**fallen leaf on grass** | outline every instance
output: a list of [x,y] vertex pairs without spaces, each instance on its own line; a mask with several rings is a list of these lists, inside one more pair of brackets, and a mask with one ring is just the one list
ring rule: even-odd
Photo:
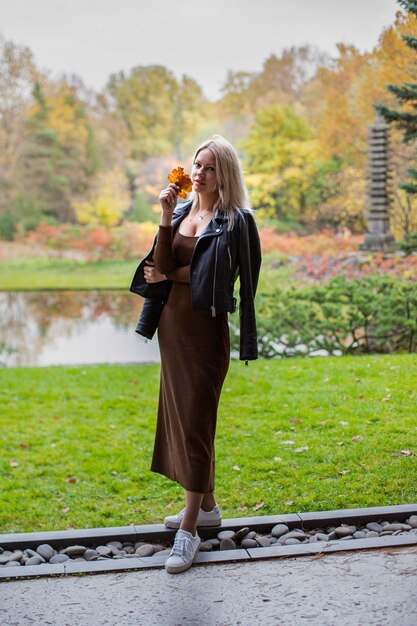
[[74,477],[69,477],[66,479],[66,483],[73,484],[77,482],[77,479]]
[[278,456],[274,457],[274,461],[277,462],[281,462],[282,460],[282,458],[280,457],[276,457]]
[[302,446],[297,448],[296,447],[295,452],[300,453],[298,452],[303,452],[308,450],[308,446]]
[[363,440],[363,437],[359,435],[352,437],[352,441],[359,441]]
[[341,420],[343,421],[339,421],[339,425],[340,424],[343,426],[348,426],[349,424],[349,422],[345,421]]
[[19,467],[19,463],[14,460],[15,459],[10,459],[9,464],[9,466],[14,467]]
[[385,402],[390,400],[391,398],[392,397],[388,394],[387,396],[382,399],[382,402]]
[[296,424],[302,423],[302,420],[298,418],[293,418],[289,420],[293,423]]
[[346,474],[351,472],[351,470],[337,470],[338,473],[342,475],[346,475]]
[[65,515],[70,509],[70,507],[66,506],[68,507],[64,507],[62,510],[62,511]]
[[173,508],[173,504],[174,504],[172,500],[171,502],[169,502],[166,506],[166,508],[170,509]]
[[337,445],[341,446],[345,444],[344,443],[343,441],[339,441],[338,443],[337,441]]
[[286,501],[285,500],[284,505],[289,506],[290,506],[295,503],[293,502],[295,501],[290,500],[292,501]]
[[263,507],[265,503],[264,502],[264,501],[261,502],[255,505],[255,507],[253,507],[253,510],[256,511]]
[[236,471],[240,471],[240,467],[238,465],[234,465],[232,469]]
[[118,475],[118,472],[117,471],[113,471],[112,470],[111,475]]
[[295,441],[291,440],[287,440],[279,442],[283,445],[294,445],[295,443]]
[[238,509],[236,510],[241,511],[245,511],[249,508],[245,505],[243,505],[236,508]]
[[114,429],[112,430],[116,429],[116,426],[115,425],[110,425],[110,429]]
[[28,445],[24,443],[20,443],[19,446],[19,447],[23,449],[28,448]]
[[404,456],[415,456],[415,453],[409,450],[400,450],[400,454]]
[[131,380],[129,380],[128,383],[131,384],[137,384],[137,381],[133,379]]

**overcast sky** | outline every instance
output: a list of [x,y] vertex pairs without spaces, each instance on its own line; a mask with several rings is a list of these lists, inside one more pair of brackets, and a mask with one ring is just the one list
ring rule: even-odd
[[39,68],[51,70],[53,78],[63,72],[79,74],[86,85],[98,90],[103,88],[110,74],[122,70],[127,72],[136,65],[160,64],[172,70],[179,79],[185,73],[196,80],[209,98],[216,99],[228,70],[260,71],[264,60],[273,53],[279,55],[283,48],[294,45],[313,44],[332,55],[336,54],[335,43],[340,42],[354,44],[362,51],[373,49],[383,28],[391,24],[399,7],[395,0],[147,0],[9,0],[0,0],[0,32],[5,39],[30,46]]

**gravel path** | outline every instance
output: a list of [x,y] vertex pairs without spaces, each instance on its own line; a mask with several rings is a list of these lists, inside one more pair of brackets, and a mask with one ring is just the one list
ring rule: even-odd
[[305,557],[213,565],[195,566],[183,574],[172,576],[163,570],[131,571],[123,573],[43,578],[0,583],[0,624],[6,626],[46,625],[63,626],[190,626],[290,626],[306,624],[310,626],[395,626],[415,626],[417,622],[417,547],[321,555],[317,557]]

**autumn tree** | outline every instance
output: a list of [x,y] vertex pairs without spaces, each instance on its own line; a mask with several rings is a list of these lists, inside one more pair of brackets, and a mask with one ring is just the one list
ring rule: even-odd
[[194,80],[184,75],[179,83],[171,71],[162,66],[155,65],[151,66],[137,66],[127,75],[122,71],[111,76],[106,89],[113,99],[115,112],[126,123],[131,143],[131,157],[141,162],[150,157],[167,155],[174,152],[179,159],[182,155],[184,136],[194,134],[204,111],[205,100],[200,87]]
[[100,160],[96,147],[93,133],[84,104],[78,94],[76,87],[63,80],[58,83],[37,81],[32,92],[34,103],[27,111],[25,141],[19,161],[19,187],[32,204],[34,211],[50,216],[60,221],[71,221],[75,218],[71,203],[71,198],[87,191],[91,179],[100,167]]
[[264,61],[261,72],[229,71],[221,89],[222,97],[218,104],[219,112],[221,116],[239,117],[240,119],[251,116],[251,121],[258,110],[272,104],[289,105],[299,101],[304,85],[308,83],[315,74],[318,68],[327,65],[327,55],[310,46],[292,47],[284,49],[280,56],[272,54]]
[[24,113],[31,100],[31,92],[33,84],[38,74],[30,49],[6,40],[0,34],[0,234],[12,238],[19,215],[18,195],[14,179],[16,165],[22,146],[22,134],[25,121]]
[[264,62],[260,72],[229,71],[221,89],[222,96],[216,106],[217,110],[225,135],[235,142],[247,135],[256,115],[259,110],[271,105],[283,105],[290,106],[299,102],[303,87],[314,75],[318,67],[326,65],[327,61],[327,56],[311,46],[289,47],[284,49],[280,55],[272,54]]
[[[414,63],[408,80],[399,84],[388,83],[387,87],[388,91],[395,96],[396,100],[400,104],[400,108],[396,108],[381,104],[376,105],[376,110],[384,117],[387,122],[391,123],[403,133],[403,141],[407,144],[416,142],[417,136],[417,73],[415,68],[417,60],[415,57]],[[415,166],[408,169],[409,180],[398,184],[399,188],[404,190],[408,194],[414,195],[417,194],[417,170]],[[415,17],[417,17],[417,1],[413,0],[397,0],[404,9]],[[402,34],[402,38],[406,46],[413,51],[414,55],[417,53],[417,39],[414,34]]]
[[315,183],[319,171],[324,165],[320,156],[319,147],[308,122],[291,107],[269,106],[259,111],[247,137],[240,145],[245,155],[247,178],[254,206],[261,210],[261,214],[281,220],[302,220],[306,217],[309,205],[315,194]]
[[[394,24],[384,29],[373,51],[362,53],[352,46],[338,45],[338,54],[327,67],[319,68],[314,78],[302,88],[301,99],[305,113],[322,150],[337,165],[336,169],[328,173],[323,182],[331,192],[320,211],[320,222],[328,215],[329,224],[336,223],[343,215],[349,226],[359,231],[364,221],[360,214],[365,202],[365,180],[367,164],[367,138],[368,128],[375,120],[375,103],[384,102],[388,107],[395,104],[395,96],[386,90],[386,84],[398,81],[406,81],[415,70],[415,52],[404,45],[401,33],[411,35],[416,32],[417,20],[413,14],[398,12]],[[417,203],[408,197],[405,191],[397,187],[396,183],[400,181],[409,166],[409,148],[405,149],[400,132],[393,129],[391,140],[394,170],[393,187],[395,191],[391,225],[394,233],[399,237],[410,229],[417,218]]]

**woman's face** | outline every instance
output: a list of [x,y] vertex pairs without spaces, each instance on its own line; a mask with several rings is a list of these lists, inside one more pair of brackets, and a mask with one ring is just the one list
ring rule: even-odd
[[194,191],[200,194],[218,194],[218,184],[216,172],[215,158],[211,151],[207,148],[200,151],[195,159],[192,169],[191,176]]

